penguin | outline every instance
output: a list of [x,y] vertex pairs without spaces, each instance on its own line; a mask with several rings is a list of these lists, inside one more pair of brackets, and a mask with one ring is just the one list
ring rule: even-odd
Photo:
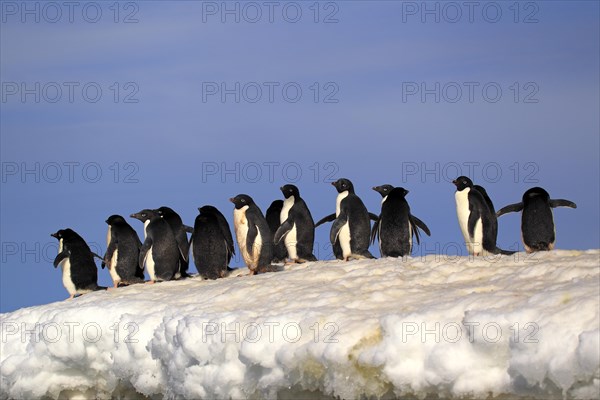
[[63,284],[65,288],[70,295],[69,299],[73,299],[75,295],[79,295],[99,290],[106,290],[106,287],[97,285],[97,267],[94,261],[94,257],[101,258],[96,254],[92,252],[87,244],[81,236],[68,227],[50,235],[59,240],[58,254],[52,263],[56,269],[60,264],[63,275]]
[[411,214],[409,205],[405,198],[409,191],[401,187],[394,188],[392,185],[385,185],[373,187],[374,190],[381,194],[382,198],[382,202],[381,213],[378,220],[374,224],[371,235],[371,243],[374,243],[375,237],[378,236],[380,252],[382,257],[402,257],[406,255],[410,255],[412,251],[412,239],[413,235],[420,244],[419,229],[423,230],[430,237],[430,230],[421,220]]
[[313,252],[315,227],[313,218],[304,200],[300,197],[299,190],[295,185],[287,184],[280,188],[285,198],[280,215],[280,226],[277,230],[274,237],[275,244],[279,244],[283,238],[290,259],[297,263],[303,263],[309,261],[318,261]]
[[353,259],[375,258],[368,250],[370,239],[371,226],[370,225],[370,218],[376,220],[379,218],[373,214],[368,212],[362,200],[355,193],[352,181],[342,178],[332,183],[338,192],[336,203],[336,213],[325,217],[319,221],[316,225],[317,226],[325,222],[334,221],[330,232],[330,241],[333,247],[336,258],[346,261]]
[[183,252],[178,246],[177,242],[172,230],[167,221],[160,216],[157,211],[149,209],[145,209],[137,213],[132,214],[131,217],[139,220],[144,223],[145,239],[140,251],[139,258],[139,266],[143,269],[145,263],[150,279],[149,283],[154,283],[158,281],[166,281],[174,279],[179,272],[179,262]]
[[456,209],[460,228],[463,234],[468,253],[472,255],[504,254],[507,255],[514,254],[514,251],[508,251],[498,248],[496,244],[497,234],[497,228],[496,215],[492,213],[489,205],[481,191],[475,188],[472,181],[467,176],[461,176],[451,182],[456,186],[457,190],[455,193]]
[[273,236],[270,230],[267,222],[261,211],[250,196],[244,194],[240,194],[230,200],[234,205],[234,227],[239,248],[246,265],[249,270],[251,275],[272,270],[271,261],[273,257]]
[[179,260],[179,269],[177,278],[181,277],[183,278],[191,276],[187,272],[189,265],[189,249],[190,247],[186,231],[193,231],[193,229],[185,226],[180,216],[172,209],[163,205],[155,211],[168,223],[172,230],[179,248],[182,250],[180,259]]
[[229,225],[222,213],[216,208],[206,204],[205,206],[198,208],[199,214],[195,220],[191,242],[192,251],[196,267],[200,275],[206,279],[217,279],[225,276],[232,256],[235,254],[233,240]]
[[[280,225],[280,219],[281,211],[283,207],[283,200],[274,200],[266,211],[266,219],[273,236],[275,236],[275,234]],[[272,262],[275,263],[283,262],[286,260],[288,253],[284,242],[280,242],[275,244],[273,250],[273,258]]]
[[107,266],[115,288],[121,286],[144,282],[144,272],[139,266],[139,254],[142,244],[136,232],[125,220],[121,215],[112,215],[105,221],[108,225],[107,240],[107,249],[102,262],[102,268]]
[[576,204],[572,201],[561,199],[551,199],[547,191],[540,187],[533,187],[525,192],[522,198],[522,202],[509,205],[500,209],[497,213],[498,217],[507,213],[522,211],[521,222],[521,235],[524,246],[527,253],[532,253],[538,251],[549,251],[554,249],[556,236],[555,226],[553,216],[552,208],[563,207],[577,208]]

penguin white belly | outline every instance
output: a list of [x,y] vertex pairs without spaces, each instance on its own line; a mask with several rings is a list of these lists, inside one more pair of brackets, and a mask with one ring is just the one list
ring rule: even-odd
[[247,266],[253,265],[253,257],[249,253],[246,244],[248,229],[248,222],[245,216],[245,212],[250,207],[245,206],[240,209],[234,209],[234,225],[236,237],[241,254],[243,259]]
[[257,231],[257,235],[253,244],[252,266],[256,267],[258,266],[261,252],[262,248],[262,237],[260,233],[260,230],[256,226]]
[[121,279],[116,270],[117,265],[118,261],[118,249],[116,249],[113,253],[112,257],[110,261],[109,270],[109,272],[114,284],[120,283]]
[[295,260],[298,258],[296,244],[297,246],[297,230],[295,222],[290,232],[285,236],[284,242],[290,259]]
[[350,242],[351,236],[350,238],[350,233],[349,222],[346,222],[341,228],[338,235],[338,241],[340,245],[342,250],[342,254],[344,258],[348,258],[352,253]]
[[[285,236],[284,243],[288,252],[288,257],[293,260],[298,259],[296,247],[297,241],[297,233],[296,224],[294,224],[290,232]],[[295,196],[291,196],[285,199],[283,205],[282,210],[280,214],[280,225],[288,219],[290,209],[291,209],[295,202]]]
[[381,226],[382,224],[380,219],[378,226],[377,225],[378,232],[377,232],[379,239],[379,248],[380,254],[383,254],[382,247],[382,241],[381,230]]
[[109,224],[106,237],[106,242],[107,248],[110,244],[111,240],[111,227]]
[[480,218],[475,225],[474,234],[471,245],[471,250],[470,254],[481,255],[487,255],[490,254],[486,251],[484,251],[483,244],[483,236],[482,221]]
[[290,197],[285,199],[283,203],[282,209],[280,213],[280,224],[281,224],[286,221],[289,215],[289,212],[295,202],[295,200],[294,196],[290,196]]
[[411,252],[412,254],[413,240],[413,229],[414,229],[410,221],[408,223],[408,227],[409,239],[408,237],[409,243],[409,254],[408,254],[409,256]]
[[[63,284],[68,293],[72,295],[76,294],[77,290],[71,278],[71,268],[70,259],[67,257],[60,262],[59,265],[61,267],[62,273]],[[63,239],[60,239],[59,242],[58,253],[60,254],[63,250]]]
[[469,188],[460,191],[456,191],[455,196],[456,204],[456,208],[459,225],[464,238],[467,249],[471,255],[472,253],[472,246],[471,244],[472,240],[469,236],[468,231],[468,223],[470,212],[469,207],[468,194],[470,190]]
[[150,248],[146,254],[145,263],[145,265],[149,275],[151,281],[156,281],[155,264],[152,253],[153,252],[153,248],[151,246]]
[[349,195],[349,193],[348,191],[344,191],[344,192],[339,193],[336,199],[336,217],[338,217],[340,213],[341,209],[341,201]]
[[65,258],[60,264],[62,270],[63,276],[63,284],[65,288],[70,295],[73,295],[77,293],[77,289],[71,278],[71,264],[69,258]]
[[147,228],[150,222],[150,220],[146,220],[144,223],[144,238],[148,237],[147,236]]

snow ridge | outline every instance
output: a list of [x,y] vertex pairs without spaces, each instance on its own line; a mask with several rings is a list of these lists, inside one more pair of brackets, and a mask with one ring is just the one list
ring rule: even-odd
[[0,372],[1,398],[151,397],[156,398],[287,398],[296,396],[383,397],[436,394],[443,398],[485,398],[500,395],[528,398],[591,399],[600,395],[600,250],[564,251],[481,258],[435,255],[411,258],[351,261],[323,261],[287,267],[285,271],[254,276],[236,276],[209,282],[198,278],[96,292],[71,300],[1,314]]

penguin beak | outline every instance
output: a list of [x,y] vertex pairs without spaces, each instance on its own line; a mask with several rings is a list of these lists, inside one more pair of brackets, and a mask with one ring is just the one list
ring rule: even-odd
[[201,208],[203,207],[198,207],[198,211],[201,212]]
[[335,186],[336,182],[331,182],[331,185],[334,186]]
[[457,185],[457,183],[458,183],[456,179],[451,182],[455,185]]
[[283,185],[282,187],[281,185],[280,190],[283,191],[284,189]]
[[58,239],[58,237],[57,233],[51,233],[50,236],[51,236]]
[[372,190],[377,191],[379,188],[380,187],[372,187]]
[[235,198],[230,198],[229,201],[233,203],[235,203]]

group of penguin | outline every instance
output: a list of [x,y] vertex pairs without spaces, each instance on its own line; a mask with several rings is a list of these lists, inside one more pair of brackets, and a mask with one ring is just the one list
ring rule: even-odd
[[[378,239],[381,257],[402,257],[412,254],[413,238],[420,242],[419,229],[429,236],[431,232],[425,223],[411,213],[406,197],[408,190],[388,184],[372,188],[382,196],[380,215],[371,214],[357,195],[350,180],[343,178],[331,183],[338,192],[335,213],[323,218],[315,224],[309,209],[295,185],[287,184],[281,187],[284,200],[275,200],[264,215],[249,195],[241,194],[229,199],[234,205],[234,230],[241,255],[251,274],[277,271],[276,263],[287,262],[301,263],[318,260],[313,253],[315,228],[327,222],[333,222],[330,232],[330,239],[335,257],[345,261],[356,259],[375,258],[367,248]],[[193,227],[186,226],[179,215],[171,208],[145,209],[130,216],[144,223],[144,242],[140,241],[136,232],[121,215],[113,215],[108,218],[107,249],[103,257],[93,253],[83,238],[70,228],[63,229],[51,235],[59,240],[58,254],[53,263],[55,268],[60,265],[63,273],[63,284],[71,297],[107,288],[97,285],[97,268],[93,257],[102,259],[102,268],[107,267],[115,287],[144,282],[144,268],[150,277],[149,283],[189,277],[188,270],[190,248],[199,274],[204,279],[217,279],[227,275],[231,258],[235,254],[233,239],[228,221],[217,208],[207,205],[200,208]],[[454,180],[457,216],[467,249],[470,255],[511,254],[515,252],[499,249],[496,244],[498,229],[497,217],[510,212],[522,212],[521,231],[525,250],[529,252],[553,250],[555,241],[555,230],[552,207],[577,207],[572,201],[551,198],[543,188],[535,187],[525,191],[521,202],[509,205],[496,212],[492,201],[483,187],[476,185],[467,177],[462,176]]]

